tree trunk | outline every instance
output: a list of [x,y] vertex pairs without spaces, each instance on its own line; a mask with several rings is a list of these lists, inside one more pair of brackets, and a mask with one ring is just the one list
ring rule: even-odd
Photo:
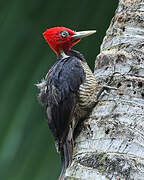
[[[101,51],[96,60],[95,69],[94,73],[98,84],[98,101],[89,118],[84,121],[84,126],[76,141],[74,152],[74,159],[72,165],[67,169],[65,177],[69,180],[72,179],[104,180],[108,179],[115,180],[144,180],[144,85],[144,9],[144,0],[119,0],[119,4],[114,17],[112,21],[101,46]],[[109,86],[104,88],[104,85]]]

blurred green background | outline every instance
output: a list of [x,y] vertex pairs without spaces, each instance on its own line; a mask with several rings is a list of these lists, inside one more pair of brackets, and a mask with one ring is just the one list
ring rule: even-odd
[[99,53],[100,45],[108,27],[111,19],[117,6],[118,0],[84,0],[80,1],[76,0],[71,1],[65,0],[46,1],[42,0],[9,0],[9,1],[0,1],[0,180],[56,180],[60,172],[60,157],[56,152],[54,143],[46,122],[44,109],[37,100],[38,91],[34,84],[40,81],[46,74],[50,67],[55,61],[55,55],[50,49],[42,36],[42,32],[49,28],[56,26],[64,26],[78,31],[95,29],[97,30],[97,34],[82,40],[75,48],[85,55],[89,65],[93,70],[96,55]]

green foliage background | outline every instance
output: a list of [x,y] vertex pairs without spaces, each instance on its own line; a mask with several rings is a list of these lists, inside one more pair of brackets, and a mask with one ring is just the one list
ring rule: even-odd
[[51,66],[55,61],[55,55],[50,49],[41,34],[48,28],[56,26],[64,26],[76,30],[87,30],[96,29],[98,33],[81,41],[75,48],[84,54],[88,62],[92,69],[94,68],[95,57],[99,53],[100,45],[116,8],[118,1],[116,0],[85,0],[81,1],[75,0],[71,1],[65,0],[56,1],[42,0],[10,0],[8,1],[1,1],[0,10],[0,180],[56,180],[60,172],[60,157],[56,152],[54,143],[51,135],[49,131],[45,117],[45,110],[42,108],[37,100],[38,89],[33,85],[40,81],[45,75]]

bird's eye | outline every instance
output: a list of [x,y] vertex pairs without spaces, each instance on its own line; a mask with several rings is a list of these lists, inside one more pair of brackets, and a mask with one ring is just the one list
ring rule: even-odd
[[67,38],[65,37],[69,36],[69,33],[66,31],[62,31],[61,30],[60,35],[62,38]]

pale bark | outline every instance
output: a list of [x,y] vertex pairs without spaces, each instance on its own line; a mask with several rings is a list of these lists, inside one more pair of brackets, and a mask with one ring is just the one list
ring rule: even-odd
[[113,88],[102,89],[101,93],[98,99],[98,102],[89,118],[84,121],[84,127],[76,140],[74,152],[74,159],[71,167],[66,170],[66,179],[97,180],[105,180],[109,179],[116,180],[144,180],[144,0],[120,0],[116,13],[112,21],[101,46],[101,51],[96,60],[95,69],[95,75],[98,85],[98,93],[104,84]]

